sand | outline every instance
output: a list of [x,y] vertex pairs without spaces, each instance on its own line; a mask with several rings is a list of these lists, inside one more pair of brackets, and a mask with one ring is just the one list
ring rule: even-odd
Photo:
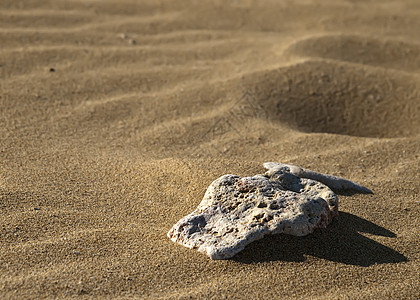
[[[403,299],[420,299],[419,199],[420,181],[420,1],[240,1],[128,1],[1,0],[0,9],[0,298],[22,299],[84,296],[88,298],[220,298]],[[289,163],[353,180],[373,190],[374,195],[340,195],[340,217],[326,229],[305,237],[273,236],[253,243],[231,260],[213,261],[201,254],[171,242],[165,235],[175,222],[196,208],[209,184],[221,175],[229,173],[245,176],[262,172],[265,160]]]

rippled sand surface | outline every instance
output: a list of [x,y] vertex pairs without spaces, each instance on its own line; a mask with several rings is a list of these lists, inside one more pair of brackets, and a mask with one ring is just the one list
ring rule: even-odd
[[[276,298],[335,299],[339,298],[420,299],[419,277],[420,193],[420,1],[240,1],[128,1],[1,0],[0,8],[0,298],[26,299],[43,297],[184,298]],[[373,189],[374,195],[340,195],[340,217],[326,229],[305,237],[273,236],[253,243],[231,260],[213,262],[200,253],[171,242],[165,235],[173,224],[197,207],[209,183],[223,174],[251,175],[262,172],[264,161],[278,161],[344,177]]]

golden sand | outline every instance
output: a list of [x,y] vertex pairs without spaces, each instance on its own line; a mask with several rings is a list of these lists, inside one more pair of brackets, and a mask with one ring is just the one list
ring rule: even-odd
[[[72,297],[76,296],[126,298],[290,298],[335,299],[339,298],[420,299],[419,203],[420,161],[420,1],[240,1],[128,1],[1,0],[0,8],[0,298]],[[231,260],[213,261],[198,252],[173,243],[165,235],[173,224],[197,207],[209,183],[226,173],[244,176],[262,172],[264,161],[278,161],[348,178],[372,189],[373,195],[340,195],[340,217],[326,229],[305,237],[273,236],[253,243]]]

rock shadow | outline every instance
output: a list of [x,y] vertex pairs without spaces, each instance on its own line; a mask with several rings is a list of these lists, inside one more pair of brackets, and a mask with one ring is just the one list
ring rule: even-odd
[[362,232],[392,238],[397,237],[394,233],[384,228],[364,219],[348,213],[340,212],[339,217],[335,220],[325,229],[317,231],[305,237],[298,237],[282,234],[278,235],[268,236],[261,240],[252,243],[232,259],[235,261],[245,263],[250,263],[274,261],[289,261],[300,262],[305,261],[305,255],[310,255],[332,261],[346,264],[366,267],[375,264],[407,262],[409,260],[400,253],[360,234]]

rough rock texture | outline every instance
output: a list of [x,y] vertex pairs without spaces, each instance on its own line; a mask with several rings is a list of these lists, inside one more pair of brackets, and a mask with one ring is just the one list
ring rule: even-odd
[[372,193],[371,190],[361,185],[343,178],[331,175],[319,173],[317,172],[292,165],[273,162],[264,162],[264,167],[272,173],[276,172],[280,170],[291,173],[296,176],[302,178],[306,178],[318,181],[325,184],[333,190],[337,192],[342,192],[367,193]]
[[210,185],[197,209],[177,222],[167,234],[170,239],[187,247],[196,249],[213,259],[229,259],[242,250],[248,244],[269,234],[285,233],[298,236],[302,236],[312,233],[316,228],[325,228],[338,213],[338,199],[335,193],[325,185],[315,180],[297,177],[289,169],[296,166],[270,163],[265,166],[270,169],[263,175],[256,175],[252,177],[241,177],[234,175],[225,175],[217,179]]

